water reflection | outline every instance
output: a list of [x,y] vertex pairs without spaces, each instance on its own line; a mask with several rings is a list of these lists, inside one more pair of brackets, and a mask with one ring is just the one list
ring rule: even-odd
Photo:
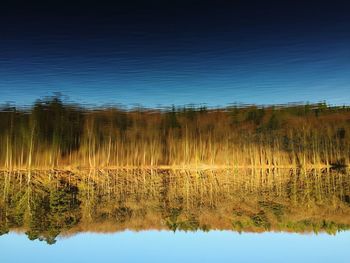
[[90,108],[66,102],[59,96],[39,100],[28,109],[0,105],[0,147],[4,149],[0,152],[0,168],[8,170],[25,169],[61,169],[66,170],[86,168],[90,169],[135,167],[139,168],[210,167],[230,168],[234,167],[275,168],[311,168],[342,167],[350,165],[350,107],[331,106],[324,103],[300,105],[296,104],[268,106],[246,105],[236,105],[224,108],[210,108],[193,106],[163,109],[146,109],[136,108],[129,110],[116,107],[98,108]]
[[350,228],[350,179],[348,170],[283,170],[279,169],[261,170],[153,170],[122,169],[118,170],[97,170],[81,171],[76,173],[61,171],[1,172],[0,181],[1,196],[0,207],[0,227],[2,235],[12,231],[25,233],[30,240],[41,240],[51,244],[57,242],[57,237],[71,236],[81,232],[98,232],[109,233],[128,230],[138,231],[143,230],[198,231],[225,230],[240,232],[254,232],[277,231],[302,233],[311,232],[316,233],[323,232],[333,234]]

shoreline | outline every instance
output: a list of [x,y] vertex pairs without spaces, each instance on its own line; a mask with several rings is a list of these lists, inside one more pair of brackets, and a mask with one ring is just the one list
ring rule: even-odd
[[291,165],[267,166],[257,166],[235,165],[173,165],[158,165],[156,166],[116,166],[94,167],[74,167],[70,166],[48,167],[36,167],[28,168],[24,167],[4,168],[0,168],[0,172],[9,172],[32,171],[55,171],[68,172],[91,171],[98,171],[105,172],[103,171],[124,170],[178,170],[191,171],[195,170],[199,171],[208,170],[232,170],[237,169],[244,170],[248,169],[255,170],[253,169],[262,170],[276,170],[280,169],[299,170],[311,170],[346,169],[350,169],[350,167],[346,165],[342,166],[322,165],[295,166]]

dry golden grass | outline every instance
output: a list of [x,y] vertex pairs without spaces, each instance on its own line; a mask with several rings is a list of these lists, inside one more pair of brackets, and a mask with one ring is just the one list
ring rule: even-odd
[[212,229],[259,232],[266,231],[283,231],[303,233],[308,232],[327,232],[331,234],[350,228],[350,171],[273,169],[199,170],[150,170],[120,169],[100,171],[89,170],[78,173],[58,171],[44,172],[32,171],[30,182],[27,173],[19,172],[2,172],[0,178],[1,199],[0,204],[0,225],[3,233],[9,230],[25,231],[30,238],[40,237],[49,242],[59,234],[70,235],[80,232],[114,232],[128,229],[137,231],[154,229],[161,230],[206,231]]

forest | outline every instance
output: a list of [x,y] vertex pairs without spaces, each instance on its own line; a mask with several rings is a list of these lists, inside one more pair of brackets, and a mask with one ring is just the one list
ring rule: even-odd
[[36,169],[63,169],[139,167],[178,167],[182,168],[219,167],[314,167],[348,166],[350,158],[350,106],[332,106],[325,103],[309,104],[295,104],[268,106],[248,105],[235,105],[219,108],[208,108],[204,106],[189,106],[154,109],[137,107],[130,109],[115,106],[103,107],[90,107],[64,101],[59,95],[38,100],[33,105],[26,107],[19,107],[4,105],[0,107],[0,166],[2,170]]
[[350,230],[350,179],[348,170],[315,170],[309,171],[282,169],[220,170],[210,171],[166,170],[123,169],[105,171],[89,170],[77,173],[57,171],[34,171],[30,181],[27,172],[0,172],[0,236],[12,231],[25,233],[30,240],[41,240],[53,245],[60,237],[67,237],[83,232],[109,233],[128,230],[137,231],[148,230],[193,231],[227,230],[241,232],[254,232],[277,231],[300,233],[326,233],[334,235],[341,231]]

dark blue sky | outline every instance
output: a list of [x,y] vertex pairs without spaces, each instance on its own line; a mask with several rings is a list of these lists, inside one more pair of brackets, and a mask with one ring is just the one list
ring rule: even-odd
[[303,101],[317,102],[325,100],[334,104],[350,103],[350,5],[345,1],[261,1],[191,1],[134,1],[116,2],[112,5],[102,2],[76,1],[74,5],[59,1],[48,4],[2,4],[0,14],[0,103],[11,101],[17,104],[28,104],[39,98],[59,91],[75,101],[93,104],[119,103],[130,105],[138,103],[147,106],[196,103],[205,103],[211,105],[224,105],[235,102],[264,104]]

